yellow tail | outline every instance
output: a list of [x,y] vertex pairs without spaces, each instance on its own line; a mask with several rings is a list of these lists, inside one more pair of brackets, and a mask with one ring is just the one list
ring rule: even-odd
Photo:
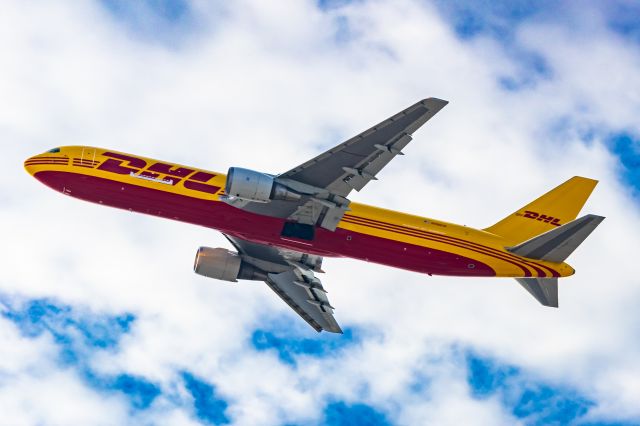
[[575,219],[598,182],[592,179],[575,176],[492,226],[484,230],[499,235],[505,238],[507,244],[518,244],[538,235],[553,229]]

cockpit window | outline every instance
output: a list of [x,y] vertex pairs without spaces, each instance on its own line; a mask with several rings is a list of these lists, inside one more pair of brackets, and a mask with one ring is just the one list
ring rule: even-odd
[[60,148],[55,148],[51,149],[48,151],[46,152],[51,153],[56,153],[60,152]]

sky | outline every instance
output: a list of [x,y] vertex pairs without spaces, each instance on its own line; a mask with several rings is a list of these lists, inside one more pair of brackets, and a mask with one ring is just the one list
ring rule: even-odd
[[[124,424],[193,425],[427,425],[627,425],[640,424],[640,281],[636,270],[640,228],[640,7],[635,1],[549,1],[303,0],[214,2],[195,0],[102,0],[79,2],[6,0],[0,6],[0,134],[4,178],[0,183],[0,256],[0,408],[2,423],[15,425]],[[216,231],[93,205],[52,192],[23,171],[24,159],[58,145],[92,145],[222,172],[232,165],[273,173],[284,172],[427,96],[447,99],[451,103],[419,131],[401,156],[351,200],[481,228],[486,227],[572,176],[581,175],[601,181],[582,211],[608,217],[568,261],[578,272],[560,283],[560,310],[544,309],[511,279],[432,277],[348,259],[324,259],[322,279],[345,335],[316,334],[266,287],[256,282],[223,283],[195,275],[191,265],[198,246],[231,247]]]

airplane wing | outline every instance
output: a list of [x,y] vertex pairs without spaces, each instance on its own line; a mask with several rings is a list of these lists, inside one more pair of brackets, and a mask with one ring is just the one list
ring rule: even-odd
[[319,226],[333,231],[348,208],[350,201],[346,198],[352,190],[360,191],[369,181],[377,179],[376,175],[397,155],[403,155],[402,150],[412,139],[412,134],[445,106],[449,102],[436,98],[429,98],[420,101],[371,128],[302,164],[276,177],[275,181],[304,195],[299,200],[291,201],[279,200],[263,203],[234,199],[225,195],[221,199],[231,205],[254,213],[283,218],[289,221],[306,225]]
[[397,155],[402,155],[401,151],[412,139],[412,134],[444,107],[449,102],[435,98],[429,98],[420,101],[415,104],[354,137],[279,176],[317,187],[326,189],[335,194],[345,197],[354,189],[359,192],[370,180],[376,180],[376,175]]
[[318,332],[323,330],[336,333],[343,333],[333,316],[333,309],[328,300],[325,289],[319,279],[314,276],[313,271],[320,271],[322,257],[277,248],[270,246],[251,242],[234,236],[224,235],[236,248],[244,261],[266,271],[267,275],[266,284],[299,315]]

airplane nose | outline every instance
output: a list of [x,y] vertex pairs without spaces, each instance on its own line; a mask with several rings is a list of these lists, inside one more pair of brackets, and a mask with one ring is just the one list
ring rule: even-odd
[[38,156],[32,156],[24,161],[24,167],[27,172],[32,175],[34,174],[34,169],[35,169],[38,162]]
[[24,165],[26,171],[32,175],[34,175],[38,171],[47,169],[53,166],[64,166],[68,165],[69,160],[66,155],[58,155],[47,152],[49,153],[39,154],[31,157],[25,160]]

